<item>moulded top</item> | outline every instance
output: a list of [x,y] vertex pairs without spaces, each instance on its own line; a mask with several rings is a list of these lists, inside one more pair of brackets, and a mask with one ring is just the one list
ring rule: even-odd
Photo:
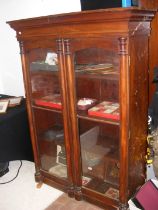
[[68,24],[77,24],[94,22],[115,21],[151,21],[154,16],[156,12],[156,10],[151,10],[143,9],[136,7],[129,7],[127,8],[113,8],[105,9],[91,10],[79,12],[66,13],[53,15],[46,16],[42,16],[38,17],[25,19],[10,21],[7,22],[13,29],[18,30],[22,28],[36,27],[40,27],[43,25],[47,25]]

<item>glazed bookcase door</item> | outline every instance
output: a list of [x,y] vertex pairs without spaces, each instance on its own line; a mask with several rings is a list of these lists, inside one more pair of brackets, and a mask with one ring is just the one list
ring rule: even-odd
[[68,178],[67,161],[65,143],[64,121],[63,112],[63,101],[61,88],[60,71],[60,66],[57,52],[55,47],[53,48],[41,48],[31,49],[29,52],[29,68],[30,84],[31,100],[33,113],[33,117],[35,124],[35,132],[41,166],[41,169],[46,172],[51,176],[65,180]]
[[[76,172],[77,184],[82,186],[82,192],[91,191],[95,195],[109,199],[119,200],[119,190],[120,184],[119,180],[120,172],[120,114],[119,91],[119,68],[120,64],[118,50],[118,40],[116,37],[112,38],[105,38],[107,39],[101,38],[75,39],[69,41],[69,46],[72,51],[71,57],[73,65],[73,71],[74,79],[75,89],[74,94],[75,106],[74,110],[76,114],[76,122],[73,124],[74,128],[72,129],[77,131],[77,135],[75,139],[75,164],[78,158],[79,165],[80,164],[76,170],[81,170],[81,175],[79,178],[79,171]],[[72,90],[71,95],[73,99]],[[77,128],[75,130],[75,123]],[[78,152],[78,157],[76,155]]]

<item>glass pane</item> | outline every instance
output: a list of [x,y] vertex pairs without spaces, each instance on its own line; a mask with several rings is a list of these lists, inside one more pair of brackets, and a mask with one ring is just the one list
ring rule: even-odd
[[30,69],[31,83],[32,93],[33,103],[36,105],[50,108],[61,109],[60,87],[59,85],[58,66],[58,58],[56,53],[55,52],[48,49],[36,49],[31,51],[29,55],[30,63]]
[[[117,200],[119,195],[119,156],[119,147],[120,143],[119,138],[119,87],[119,59],[118,54],[115,54],[116,50],[97,47],[85,47],[87,48],[75,52],[74,58],[75,68],[74,67],[76,83],[76,99],[78,119],[82,161],[82,185],[87,188],[103,195]],[[93,46],[97,45],[95,41]],[[82,42],[82,48],[84,45]]]
[[83,174],[82,180],[83,186],[89,189],[97,192],[109,197],[111,191],[116,192],[112,194],[114,195],[113,199],[118,199],[119,191],[118,192],[119,186],[119,140],[118,142],[119,136],[119,127],[116,125],[100,123],[79,119],[80,131],[80,142],[81,146],[82,168],[82,176]]
[[59,79],[58,58],[56,52],[52,50],[48,49],[38,48],[30,51],[29,56],[30,68],[31,88],[33,108],[36,130],[36,134],[38,145],[39,153],[41,164],[42,169],[46,171],[52,175],[63,179],[67,179],[67,166],[65,146],[64,135],[64,130],[62,110],[62,104],[60,86]]
[[42,169],[47,171],[51,174],[53,175],[64,179],[67,178],[67,169],[66,156],[64,138],[64,132],[62,116],[60,113],[50,111],[37,108],[38,109],[35,109],[34,113],[36,124],[37,138],[39,147],[39,151]]
[[107,52],[105,49],[97,48],[88,48],[83,50],[82,50],[75,53],[75,59],[74,64],[75,62],[76,87],[77,105],[78,114],[83,116],[88,115],[88,117],[100,118],[108,120],[112,120],[119,121],[119,74],[118,65],[119,67],[118,60],[118,55],[111,52]]

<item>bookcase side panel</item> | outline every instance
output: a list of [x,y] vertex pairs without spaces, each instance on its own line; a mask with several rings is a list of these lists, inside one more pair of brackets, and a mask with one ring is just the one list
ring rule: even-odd
[[141,186],[145,181],[146,176],[145,167],[146,164],[145,159],[147,144],[147,132],[148,126],[147,122],[148,118],[148,34],[142,35],[137,35],[130,37],[130,90],[129,94],[130,102],[130,127],[129,150],[129,166],[128,178],[129,180],[128,185],[130,196],[136,187]]

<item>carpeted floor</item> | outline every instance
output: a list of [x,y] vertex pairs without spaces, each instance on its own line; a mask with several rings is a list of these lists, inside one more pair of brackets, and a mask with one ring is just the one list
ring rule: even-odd
[[[74,199],[70,198],[64,193],[56,189],[51,187],[44,184],[39,188],[37,188],[37,184],[34,179],[35,167],[33,162],[27,161],[22,161],[22,165],[19,171],[18,177],[14,178],[17,174],[18,170],[20,166],[20,161],[10,161],[9,164],[9,172],[0,178],[0,210],[100,210],[102,209],[89,203],[85,201],[77,201]],[[1,184],[11,180],[13,179],[15,180],[5,184]]]
[[[41,188],[37,188],[37,185],[34,179],[34,175],[35,171],[34,163],[29,161],[22,161],[22,165],[20,169],[19,174],[16,179],[9,183],[5,184],[0,184],[0,210],[43,210],[49,206],[54,201],[60,196],[64,193],[47,185],[43,184]],[[0,178],[0,183],[3,183],[8,181],[14,178],[16,175],[20,165],[20,161],[11,161],[9,164],[9,172]]]

